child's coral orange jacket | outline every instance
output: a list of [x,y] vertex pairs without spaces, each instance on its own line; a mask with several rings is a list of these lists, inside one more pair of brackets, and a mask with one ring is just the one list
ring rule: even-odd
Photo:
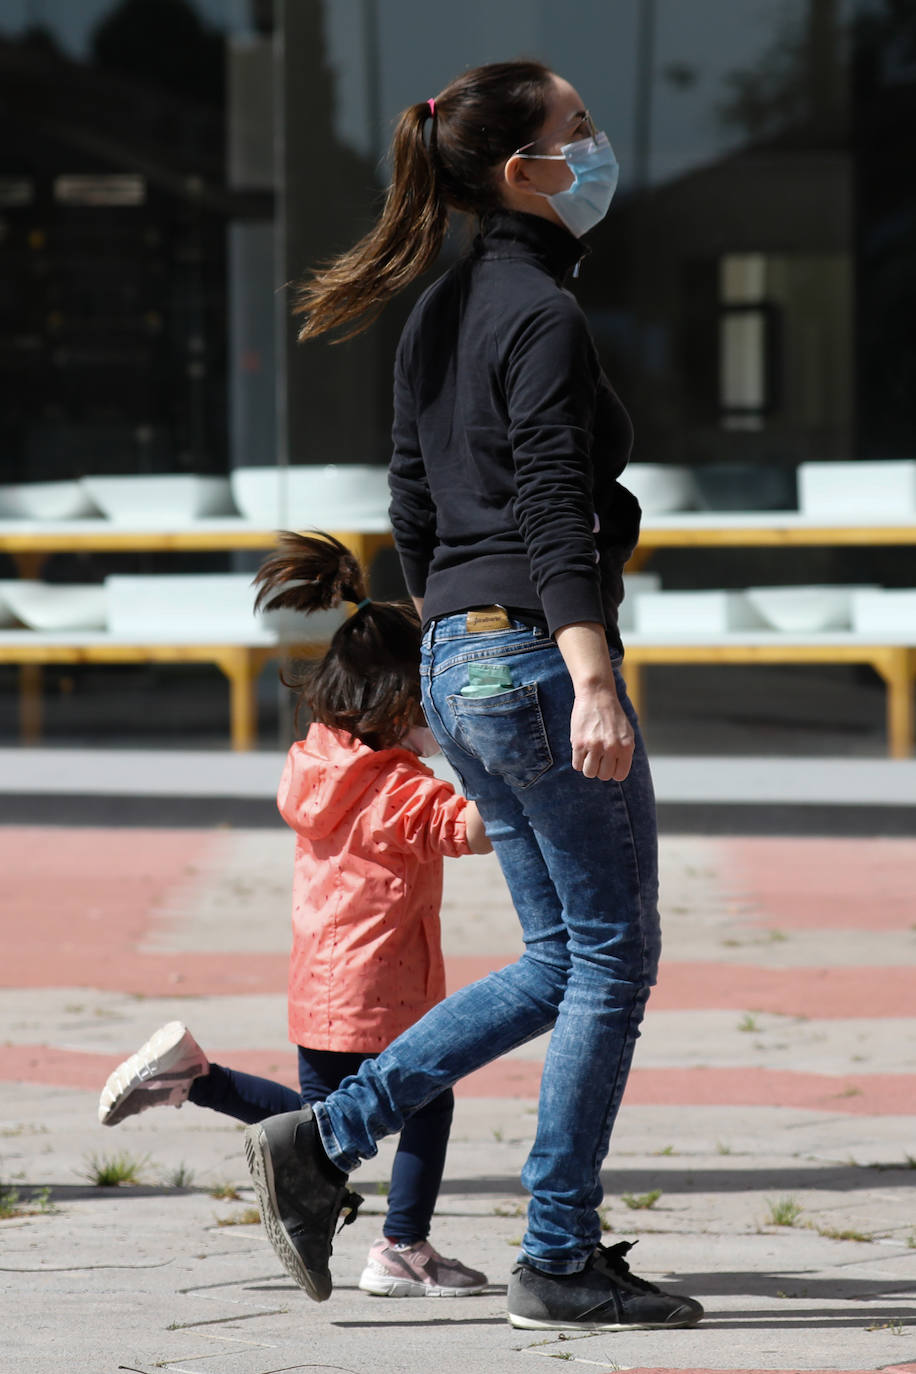
[[289,997],[289,1037],[294,1043],[320,1050],[378,1052],[446,995],[439,920],[442,889],[442,856],[468,855],[464,800],[408,749],[373,750],[345,732],[312,723],[305,739],[292,745],[278,791],[278,807],[296,834]]

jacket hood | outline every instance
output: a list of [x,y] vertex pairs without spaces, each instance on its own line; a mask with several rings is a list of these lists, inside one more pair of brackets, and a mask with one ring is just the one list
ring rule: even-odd
[[365,796],[391,764],[393,756],[407,755],[423,772],[430,772],[412,751],[400,749],[374,750],[346,732],[312,722],[304,740],[296,742],[290,749],[278,791],[278,808],[285,821],[299,833],[314,841],[324,838],[347,817],[364,808],[367,803]]

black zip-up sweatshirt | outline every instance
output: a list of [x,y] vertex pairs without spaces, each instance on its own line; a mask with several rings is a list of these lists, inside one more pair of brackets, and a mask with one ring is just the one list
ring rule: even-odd
[[471,251],[424,292],[407,321],[396,356],[390,517],[409,592],[424,599],[424,621],[493,602],[544,620],[551,633],[570,622],[603,622],[618,648],[617,609],[622,599],[622,567],[637,542],[640,511],[635,497],[617,482],[633,444],[630,419],[603,372],[582,309],[561,283],[584,251],[579,241],[565,229],[539,217],[500,211],[487,215]]

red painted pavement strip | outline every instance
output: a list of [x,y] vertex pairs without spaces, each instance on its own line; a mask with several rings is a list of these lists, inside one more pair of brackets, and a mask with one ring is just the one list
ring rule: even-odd
[[[688,1367],[628,1367],[628,1374],[875,1374],[875,1366],[868,1370],[850,1370],[824,1369],[800,1371],[796,1368],[789,1370],[780,1370],[744,1369],[733,1365],[726,1369],[694,1366]],[[880,1374],[916,1374],[916,1364],[880,1366]],[[610,1366],[608,1371],[597,1370],[597,1374],[610,1374],[615,1366]]]
[[826,929],[907,930],[913,928],[916,885],[916,840],[905,838],[838,839],[749,837],[716,842],[718,879],[735,901],[752,906],[746,916],[755,924],[796,929]]
[[[916,1088],[910,1075],[892,1074],[834,1076],[750,1068],[722,1069],[636,1069],[631,1072],[626,1094],[626,1105],[717,1106],[773,1106],[856,1115],[898,1115],[911,1113],[916,1105]],[[99,1091],[120,1057],[37,1045],[11,1045],[0,1047],[0,1081],[24,1082]],[[484,1098],[534,1098],[538,1094],[541,1066],[539,1061],[503,1058],[474,1073],[456,1086],[460,1096]],[[282,1051],[209,1051],[212,1060],[296,1087],[296,1060],[291,1046],[287,1055]]]
[[[9,930],[0,967],[0,985],[25,988],[80,987],[146,996],[190,997],[239,994],[286,994],[288,959],[282,954],[139,953],[112,934],[110,938],[91,929],[85,940],[76,937],[77,925],[69,925],[69,939],[46,944],[42,934]],[[714,962],[672,963],[664,964],[649,1007],[655,1010],[727,1010],[761,1012],[813,1019],[909,1017],[916,1007],[916,970],[906,967],[768,969]],[[504,955],[451,957],[445,960],[450,992],[504,966]]]
[[[769,968],[714,962],[671,962],[662,963],[658,987],[653,991],[650,1010],[732,1010],[769,1013],[813,1019],[909,1017],[916,1011],[916,967],[813,967]],[[502,967],[505,960],[498,955],[453,957],[445,960],[449,991],[483,977],[487,972]]]
[[191,997],[248,994],[274,994],[285,998],[288,973],[288,956],[280,954],[236,953],[232,954],[164,953],[142,954],[110,944],[86,947],[72,942],[64,949],[44,950],[7,944],[0,963],[0,986],[40,988],[86,988],[149,997]]

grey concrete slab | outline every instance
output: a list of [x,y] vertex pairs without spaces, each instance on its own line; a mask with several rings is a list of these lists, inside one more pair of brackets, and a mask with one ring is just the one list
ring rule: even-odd
[[[283,751],[269,749],[240,754],[219,750],[141,749],[88,749],[47,746],[31,748],[0,748],[0,793],[49,794],[273,799],[283,764]],[[916,806],[916,760],[851,757],[843,747],[833,757],[805,757],[727,750],[723,756],[651,753],[657,796],[660,803],[785,803],[833,806]],[[430,762],[444,776],[454,776],[441,758]]]

